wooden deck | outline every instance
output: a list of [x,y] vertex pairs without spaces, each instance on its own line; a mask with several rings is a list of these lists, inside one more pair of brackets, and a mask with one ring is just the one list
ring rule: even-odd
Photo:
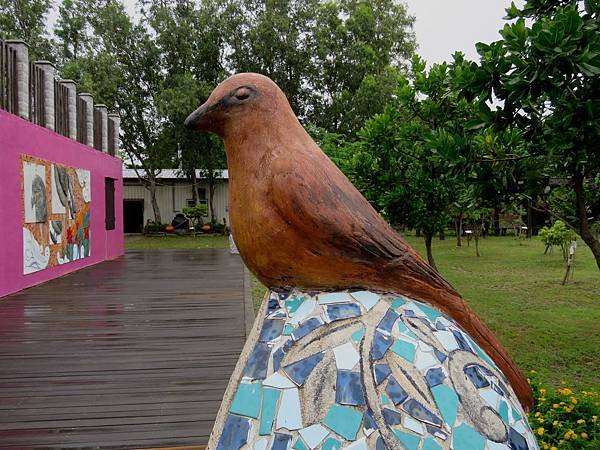
[[244,270],[240,258],[220,249],[131,252],[117,260],[99,264],[0,300],[0,448],[152,448],[201,445],[206,443],[224,391],[244,342],[248,312],[244,302]]

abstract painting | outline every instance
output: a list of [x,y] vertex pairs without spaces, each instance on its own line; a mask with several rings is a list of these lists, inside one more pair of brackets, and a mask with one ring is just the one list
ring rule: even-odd
[[90,237],[91,179],[89,170],[66,166],[26,155],[22,155],[22,192],[24,209],[23,220],[23,273],[27,274],[90,256],[91,252]]

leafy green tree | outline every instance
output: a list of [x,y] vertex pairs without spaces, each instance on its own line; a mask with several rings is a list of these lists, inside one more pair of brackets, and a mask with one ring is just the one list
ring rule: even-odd
[[0,39],[23,39],[29,46],[30,57],[34,60],[41,59],[55,61],[55,55],[52,43],[48,35],[45,24],[52,5],[50,0],[0,0]]
[[[590,222],[599,218],[593,216],[587,189],[600,171],[600,159],[596,153],[600,130],[600,8],[597,1],[566,0],[528,0],[521,10],[512,4],[508,11],[507,18],[515,21],[505,25],[501,32],[502,40],[488,44],[479,43],[477,47],[482,61],[463,73],[467,87],[466,92],[479,102],[482,119],[499,127],[516,126],[523,130],[525,139],[529,142],[528,151],[532,157],[542,157],[544,164],[538,169],[549,177],[568,179],[567,187],[573,191],[574,227],[591,250],[600,269],[600,243],[590,229]],[[485,105],[487,100],[502,100],[502,106],[493,111]]]

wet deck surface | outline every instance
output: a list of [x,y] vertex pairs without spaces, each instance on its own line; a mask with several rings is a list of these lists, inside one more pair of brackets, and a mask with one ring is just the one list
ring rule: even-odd
[[197,445],[206,443],[224,391],[245,339],[244,277],[242,260],[222,249],[166,250],[147,252],[130,252],[118,260],[105,262],[7,297],[0,299],[0,448],[140,448]]

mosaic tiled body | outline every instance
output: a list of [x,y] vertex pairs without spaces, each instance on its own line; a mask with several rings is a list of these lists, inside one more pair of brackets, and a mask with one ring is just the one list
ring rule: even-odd
[[270,293],[264,311],[264,321],[246,361],[215,447],[220,450],[245,449],[268,450],[346,449],[467,450],[533,450],[538,448],[516,396],[494,363],[456,323],[430,306],[401,296],[376,294],[368,291],[313,294],[295,291],[288,293]]

